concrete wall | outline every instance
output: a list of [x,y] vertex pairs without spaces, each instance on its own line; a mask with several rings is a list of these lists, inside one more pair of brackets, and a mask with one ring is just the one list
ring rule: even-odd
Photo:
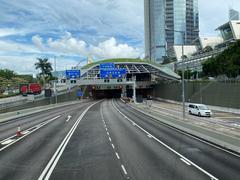
[[[34,107],[46,105],[53,104],[55,103],[55,97],[50,97],[52,98],[47,98],[40,100],[31,102],[27,102],[27,103],[12,107],[8,107],[2,108],[0,109],[0,113],[4,113],[9,112],[16,111],[28,108],[32,108]],[[72,101],[77,99],[76,93],[77,89],[75,89],[70,92],[65,94],[62,94],[58,96],[57,100],[59,103],[62,102]]]
[[[189,102],[201,103],[214,106],[219,106],[231,108],[240,108],[240,83],[220,82],[186,82],[185,87],[185,99],[188,103]],[[157,85],[156,86],[154,90],[154,96],[156,97],[177,101],[182,101],[182,84],[178,82],[173,82],[169,83],[165,82]]]

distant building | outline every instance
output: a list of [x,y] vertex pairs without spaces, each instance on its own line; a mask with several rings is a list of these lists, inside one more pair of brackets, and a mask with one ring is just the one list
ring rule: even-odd
[[219,44],[223,43],[223,38],[221,37],[200,37],[198,38],[194,41],[194,45],[196,45],[198,51],[200,51],[207,47],[211,47],[213,49]]
[[224,43],[231,42],[229,41],[239,40],[240,38],[240,22],[239,20],[237,21],[230,21],[222,25],[216,29],[216,30],[220,31],[220,33],[224,41]]
[[[191,57],[191,55],[197,52],[197,47],[194,45],[186,45],[182,47],[181,45],[174,45],[172,48],[168,49],[168,57],[172,59],[176,59],[178,61],[176,62],[182,61],[182,52],[187,58]],[[182,51],[183,49],[183,52]]]
[[240,20],[239,17],[239,12],[231,8],[230,10],[229,8],[229,21],[238,20]]
[[[212,38],[208,39],[208,38],[201,40],[201,38],[195,41],[200,41],[201,47],[200,51],[189,57],[188,58],[188,59],[183,62],[179,61],[175,63],[175,70],[181,70],[182,66],[193,71],[202,71],[202,63],[208,59],[216,56],[223,52],[229,45],[230,44],[238,40],[240,40],[240,21],[230,21],[215,29],[220,32],[221,37]],[[211,45],[212,49],[213,50],[204,52],[205,47],[209,46]],[[198,44],[197,47],[199,46]]]
[[[144,8],[145,30],[145,58],[158,63],[162,62],[167,53],[167,50],[172,48],[175,45],[179,45],[183,44],[187,45],[191,45],[193,40],[199,37],[199,25],[198,4],[198,0],[144,0]],[[185,32],[185,37],[183,40],[183,33],[180,32]]]

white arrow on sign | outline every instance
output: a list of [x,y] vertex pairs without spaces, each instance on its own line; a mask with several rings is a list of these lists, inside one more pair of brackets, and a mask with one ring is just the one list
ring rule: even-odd
[[68,115],[68,117],[66,121],[67,122],[70,120],[72,116]]

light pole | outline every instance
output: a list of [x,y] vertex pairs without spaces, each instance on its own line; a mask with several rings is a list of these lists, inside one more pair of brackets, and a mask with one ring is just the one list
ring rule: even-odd
[[185,120],[185,85],[184,80],[185,82],[184,75],[184,53],[185,37],[185,31],[180,31],[172,29],[165,28],[166,31],[171,31],[181,33],[182,37],[182,45],[181,43],[182,49],[182,58],[181,56],[182,62],[182,106],[183,120]]
[[[54,89],[55,101],[56,105],[57,103],[57,94],[56,85],[56,81],[54,78]],[[55,76],[56,74],[56,56],[54,56],[54,66]]]

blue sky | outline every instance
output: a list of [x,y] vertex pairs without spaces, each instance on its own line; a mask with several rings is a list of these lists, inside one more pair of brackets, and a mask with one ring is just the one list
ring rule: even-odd
[[[143,57],[144,49],[144,41],[143,0],[43,0],[39,1],[35,0],[1,0],[0,7],[0,68],[9,68],[21,73],[30,73],[35,74],[34,65],[37,57],[48,56],[52,62],[54,56],[57,56],[57,69],[62,70],[68,68],[76,64],[80,60],[90,55],[95,59],[99,59],[119,57]],[[218,35],[213,29],[228,20],[228,10],[230,6],[240,11],[240,0],[213,0],[209,1],[205,0],[199,0],[200,24],[200,34],[206,36]]]

